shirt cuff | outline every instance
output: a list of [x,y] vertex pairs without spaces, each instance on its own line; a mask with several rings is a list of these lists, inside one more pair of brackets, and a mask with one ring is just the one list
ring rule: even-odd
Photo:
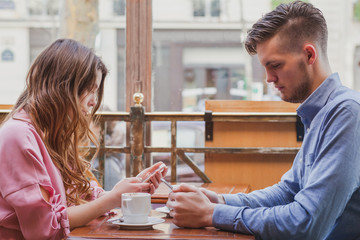
[[99,186],[96,181],[92,180],[91,179],[90,183],[92,190],[92,195],[90,201],[92,201],[98,198],[99,198],[100,194],[105,191],[104,190],[104,189]]
[[213,222],[213,226],[219,229],[235,232],[239,232],[247,234],[252,234],[252,232],[246,226],[241,216],[242,216],[243,212],[246,207],[239,207],[231,206],[223,204],[217,204],[214,209],[212,221]]
[[66,208],[62,203],[60,194],[58,194],[50,197],[49,201],[51,205],[52,211],[52,222],[51,224],[53,229],[58,229],[62,228],[65,236],[69,234],[70,232],[70,228],[69,221]]

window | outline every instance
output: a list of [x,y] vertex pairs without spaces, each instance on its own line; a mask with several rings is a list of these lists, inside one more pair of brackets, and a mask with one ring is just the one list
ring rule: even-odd
[[0,9],[15,9],[15,4],[13,0],[0,0]]
[[59,14],[59,7],[60,1],[58,0],[32,0],[28,1],[28,8],[29,14],[34,16],[38,15],[42,15],[55,16]]
[[43,8],[42,1],[36,0],[32,0],[28,2],[28,10],[30,15],[42,15],[43,11]]
[[221,66],[217,67],[211,66],[203,66],[186,68],[184,71],[184,84],[182,94],[182,111],[186,112],[201,111],[205,111],[205,100],[210,99],[230,99],[247,100],[247,84],[245,78],[245,65],[233,66]]
[[196,17],[204,17],[205,15],[205,0],[194,0],[193,3],[193,16]]
[[212,0],[211,3],[211,17],[219,17],[221,12],[220,9],[220,0]]
[[[265,73],[255,57],[251,58],[244,50],[241,38],[257,19],[280,3],[290,2],[288,0],[152,0],[152,11],[153,22],[152,43],[141,49],[142,57],[146,48],[151,48],[151,53],[145,56],[152,56],[152,70],[143,75],[151,76],[151,84],[142,90],[152,89],[153,93],[150,97],[153,111],[180,111],[190,109],[200,111],[204,98],[221,98],[254,100],[252,93],[261,93],[261,91],[253,92],[254,86],[263,84],[263,93],[271,99],[274,94],[265,81]],[[4,39],[8,34],[8,27],[2,28],[0,34],[0,58],[11,59],[8,54],[1,56],[4,50],[10,49],[18,67],[28,70],[29,64],[42,49],[57,37],[58,17],[51,22],[41,17],[59,13],[59,4],[64,0],[0,0],[0,9],[16,6],[15,11],[1,11],[2,19],[9,16],[19,23],[13,26],[26,26],[13,28],[14,44],[23,39],[18,45],[5,44]],[[125,65],[126,57],[126,32],[139,32],[139,28],[129,27],[125,29],[126,22],[113,15],[122,16],[126,13],[125,4],[138,2],[147,6],[148,1],[104,0],[99,2],[99,13],[108,17],[101,19],[100,33],[96,43],[96,51],[101,54],[111,70],[107,80],[107,92],[104,101],[113,110],[127,111],[127,103],[132,106],[133,102],[128,96],[130,91],[126,81],[143,81],[143,77],[125,77],[129,72]],[[345,46],[358,46],[360,37],[358,29],[360,18],[360,0],[350,0],[351,8],[347,8],[349,1],[335,1],[330,5],[322,1],[313,2],[316,6],[323,11],[328,21],[329,31],[329,60],[344,77],[344,84],[351,87],[355,85],[353,73],[344,61],[338,60],[345,54],[347,59],[353,59],[354,49]],[[0,78],[4,79],[13,78],[23,82],[23,77],[15,76],[16,72],[4,67],[5,71],[0,71]],[[28,11],[31,20],[40,15],[39,22],[29,21],[23,11]],[[24,53],[25,63],[17,63],[19,59],[17,51]],[[21,1],[24,5],[23,9],[17,6]],[[341,45],[337,44],[340,40],[345,43]],[[353,14],[354,18],[348,18],[349,14]],[[147,26],[140,29],[151,29]],[[132,71],[137,73],[146,72],[142,71]],[[3,64],[10,65],[0,59]],[[30,44],[22,43],[28,40]],[[5,20],[2,25],[7,26]],[[144,42],[150,41],[144,38]],[[145,102],[149,95],[145,96]]]
[[126,4],[126,0],[115,0],[113,1],[113,5],[114,15],[117,16],[125,16]]
[[193,16],[196,17],[220,17],[221,11],[220,0],[193,0]]
[[46,15],[53,16],[58,15],[59,13],[59,1],[57,0],[47,0],[46,3]]
[[14,54],[11,50],[7,49],[3,51],[1,55],[1,60],[4,62],[10,62],[14,61]]

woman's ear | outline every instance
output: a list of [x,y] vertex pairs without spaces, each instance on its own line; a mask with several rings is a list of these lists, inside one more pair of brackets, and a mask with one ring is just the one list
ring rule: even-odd
[[304,47],[304,52],[306,56],[308,63],[309,64],[314,64],[314,63],[316,60],[318,56],[317,55],[317,51],[314,45],[312,44],[306,44]]

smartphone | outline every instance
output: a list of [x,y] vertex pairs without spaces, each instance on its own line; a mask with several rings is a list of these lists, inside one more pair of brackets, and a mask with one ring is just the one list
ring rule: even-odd
[[163,162],[161,165],[160,165],[153,171],[146,176],[142,182],[144,182],[144,183],[149,181],[151,177],[155,175],[157,171],[158,172],[162,173],[165,170],[166,166]]
[[173,186],[163,178],[159,179],[172,191],[173,190]]

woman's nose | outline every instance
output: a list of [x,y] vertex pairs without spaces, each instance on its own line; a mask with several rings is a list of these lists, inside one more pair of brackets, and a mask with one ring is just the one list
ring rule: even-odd
[[96,105],[97,101],[97,95],[95,94],[94,93],[89,102],[89,106],[92,107],[94,107]]

